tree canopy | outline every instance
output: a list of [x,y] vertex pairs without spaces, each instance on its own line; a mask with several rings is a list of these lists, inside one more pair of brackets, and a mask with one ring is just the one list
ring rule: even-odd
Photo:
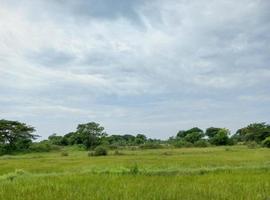
[[17,121],[13,121],[7,120],[2,119],[1,121],[0,119],[0,141],[1,151],[10,152],[17,150],[25,149],[29,148],[30,145],[32,141],[38,137],[37,135],[32,134],[35,130],[35,128],[33,127]]

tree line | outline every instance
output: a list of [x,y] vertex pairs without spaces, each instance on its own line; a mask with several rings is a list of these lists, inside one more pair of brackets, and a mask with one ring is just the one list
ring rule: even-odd
[[46,151],[56,149],[61,146],[77,146],[86,149],[93,149],[98,146],[102,145],[111,148],[115,148],[129,146],[134,146],[142,148],[160,148],[165,146],[184,147],[189,147],[193,146],[202,147],[206,147],[212,145],[218,146],[223,145],[248,144],[259,145],[267,147],[270,147],[270,125],[266,123],[253,123],[236,131],[236,134],[231,134],[229,130],[225,128],[211,127],[207,128],[205,131],[197,127],[186,130],[179,130],[175,136],[171,137],[167,140],[163,140],[148,138],[143,134],[131,135],[132,134],[118,135],[108,135],[105,131],[104,127],[95,122],[91,122],[78,125],[75,131],[63,135],[63,136],[55,134],[50,135],[47,140],[45,140],[38,142],[34,142],[39,136],[33,133],[36,131],[34,127],[21,122],[2,119],[0,122],[0,155],[17,152]]

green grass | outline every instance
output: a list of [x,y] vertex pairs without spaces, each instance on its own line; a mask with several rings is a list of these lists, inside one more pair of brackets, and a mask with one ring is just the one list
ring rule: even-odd
[[0,199],[11,200],[43,200],[104,199],[191,199],[207,200],[205,199],[266,200],[270,199],[270,149],[263,148],[253,149],[238,146],[238,147],[187,148],[179,149],[139,150],[134,151],[128,150],[120,151],[122,155],[113,155],[113,150],[108,156],[102,157],[88,157],[87,152],[81,151],[67,150],[70,156],[61,156],[61,152],[28,154],[15,156],[4,156],[0,157]]

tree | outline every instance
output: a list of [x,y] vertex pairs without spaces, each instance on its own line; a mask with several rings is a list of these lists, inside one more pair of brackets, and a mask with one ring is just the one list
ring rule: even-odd
[[186,131],[184,130],[179,130],[176,136],[177,139],[181,139],[185,138],[186,134]]
[[214,136],[210,138],[210,143],[216,145],[228,145],[230,142],[229,134],[229,130],[224,128],[222,129],[220,129]]
[[106,133],[104,131],[104,127],[100,126],[99,124],[94,122],[90,122],[90,123],[83,124],[79,124],[75,135],[77,137],[77,141],[80,142],[86,146],[86,148],[92,148],[98,146],[101,142],[101,137],[105,137],[106,135]]
[[223,128],[209,127],[211,128],[207,128],[205,134],[207,136],[210,138],[212,138]]
[[270,125],[265,123],[255,123],[251,124],[246,127],[239,129],[236,133],[234,137],[237,138],[238,138],[239,141],[256,141],[254,142],[260,143],[265,139],[270,136]]
[[32,134],[35,130],[35,128],[24,123],[21,123],[17,121],[13,121],[7,120],[2,119],[1,121],[0,119],[0,143],[2,147],[2,151],[10,152],[12,151],[19,150],[28,149],[32,141],[38,137],[38,135],[34,135]]
[[141,134],[137,134],[135,139],[135,143],[138,144],[143,144],[147,141],[147,137],[145,135]]
[[195,127],[190,129],[185,131],[186,130],[182,130],[177,133],[176,139],[183,140],[187,142],[194,143],[201,139],[204,135],[203,130],[199,129],[201,128]]
[[66,145],[66,144],[63,137],[61,136],[59,136],[55,133],[51,135],[48,137],[48,139],[51,144],[58,145]]

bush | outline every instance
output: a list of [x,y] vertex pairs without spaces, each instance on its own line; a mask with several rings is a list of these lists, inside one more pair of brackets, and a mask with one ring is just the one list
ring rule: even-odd
[[111,144],[110,146],[109,144],[109,149],[112,150],[118,149],[119,147],[119,146],[115,144]]
[[151,143],[148,143],[138,146],[142,149],[159,149],[164,147],[160,144]]
[[251,149],[254,149],[258,147],[258,143],[254,141],[248,141],[250,142],[246,142],[247,147]]
[[69,153],[67,152],[62,152],[61,155],[62,156],[64,157],[69,156]]
[[263,139],[262,145],[265,147],[270,148],[270,137],[267,137],[264,141]]
[[114,155],[126,155],[124,153],[117,150],[115,150],[114,153]]
[[94,151],[94,156],[105,156],[109,153],[108,152],[107,148],[106,148],[102,146],[97,146]]
[[192,147],[193,145],[193,144],[184,140],[180,140],[176,141],[173,145],[177,148],[188,147]]
[[90,152],[92,151],[88,152],[88,157],[96,156],[94,154],[94,152]]
[[139,172],[139,168],[137,164],[134,164],[131,168],[130,166],[129,172],[130,174],[137,175]]
[[45,142],[33,143],[29,148],[29,150],[33,152],[47,152],[55,150],[60,150],[60,147],[55,145],[53,145],[48,142],[44,141]]
[[195,142],[194,146],[197,147],[208,147],[210,144],[205,140],[197,140],[199,141]]

